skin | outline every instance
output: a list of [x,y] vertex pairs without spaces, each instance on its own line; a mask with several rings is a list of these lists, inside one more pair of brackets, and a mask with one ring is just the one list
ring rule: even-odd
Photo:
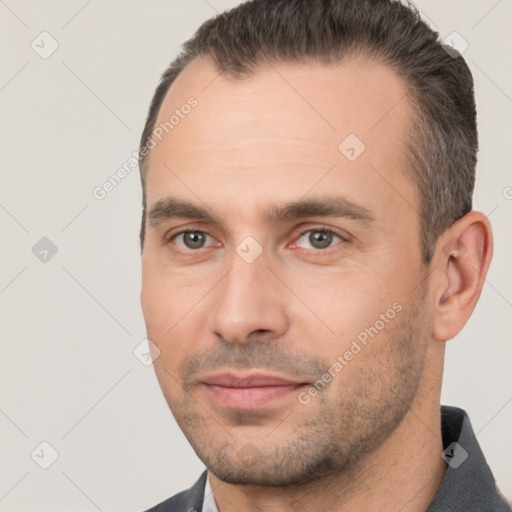
[[[492,255],[491,227],[482,213],[472,212],[452,225],[439,239],[431,265],[421,263],[417,189],[406,173],[405,146],[407,127],[414,114],[406,98],[407,87],[389,68],[358,56],[335,65],[275,63],[261,66],[256,75],[240,80],[220,75],[212,60],[202,56],[187,67],[168,91],[156,123],[163,122],[192,95],[199,105],[151,151],[146,187],[147,211],[169,196],[208,210],[212,220],[183,216],[148,220],[142,260],[143,274],[141,300],[148,336],[161,352],[153,363],[162,391],[180,427],[206,466],[220,512],[313,510],[424,511],[429,507],[447,468],[441,457],[440,400],[445,341],[458,334],[477,302]],[[241,372],[257,370],[308,384],[260,408],[247,410],[219,405],[201,379],[211,371],[230,370]],[[269,221],[265,213],[292,201],[342,197],[368,211],[373,220],[318,215]],[[332,366],[363,330],[374,325],[395,303],[402,309],[336,373]],[[356,134],[367,149],[352,163],[337,148],[348,134]],[[236,249],[250,235],[264,251],[251,264],[244,260]],[[334,375],[327,386],[303,404],[299,396],[331,368]],[[192,250],[178,232],[208,231],[204,247]],[[327,229],[336,233],[327,249],[315,248],[308,235]]]

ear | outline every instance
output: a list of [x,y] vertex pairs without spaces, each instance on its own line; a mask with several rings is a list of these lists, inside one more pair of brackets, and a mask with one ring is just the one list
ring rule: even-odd
[[437,244],[434,259],[439,278],[436,282],[433,331],[432,335],[436,340],[445,341],[451,339],[460,331],[470,317],[479,298],[492,257],[492,231],[490,223],[483,213],[472,211],[454,223],[442,236]]

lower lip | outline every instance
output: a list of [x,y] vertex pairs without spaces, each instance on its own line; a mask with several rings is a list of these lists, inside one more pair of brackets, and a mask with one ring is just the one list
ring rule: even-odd
[[283,385],[239,388],[214,385],[205,385],[214,401],[227,408],[242,410],[254,410],[262,408],[280,399],[287,397],[296,392],[304,385]]

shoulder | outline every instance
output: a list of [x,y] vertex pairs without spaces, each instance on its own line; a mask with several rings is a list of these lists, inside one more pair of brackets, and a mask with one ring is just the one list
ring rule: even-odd
[[500,492],[473,430],[469,417],[465,411],[457,407],[441,406],[441,426],[444,450],[441,455],[447,464],[446,472],[428,512],[442,512],[448,510],[455,512],[459,511],[486,512],[512,512],[509,506]]
[[177,494],[146,511],[147,512],[202,512],[202,510],[207,473],[205,470],[200,477],[190,489],[183,491]]

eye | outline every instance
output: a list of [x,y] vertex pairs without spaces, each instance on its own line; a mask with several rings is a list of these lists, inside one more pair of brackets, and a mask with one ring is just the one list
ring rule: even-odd
[[202,231],[184,231],[177,234],[170,239],[175,242],[179,247],[186,249],[200,249],[206,246],[208,240],[210,243],[214,240],[210,235]]
[[329,230],[325,229],[315,229],[313,230],[309,230],[303,233],[297,240],[298,244],[301,248],[321,250],[329,248],[334,243],[345,241],[340,236]]

